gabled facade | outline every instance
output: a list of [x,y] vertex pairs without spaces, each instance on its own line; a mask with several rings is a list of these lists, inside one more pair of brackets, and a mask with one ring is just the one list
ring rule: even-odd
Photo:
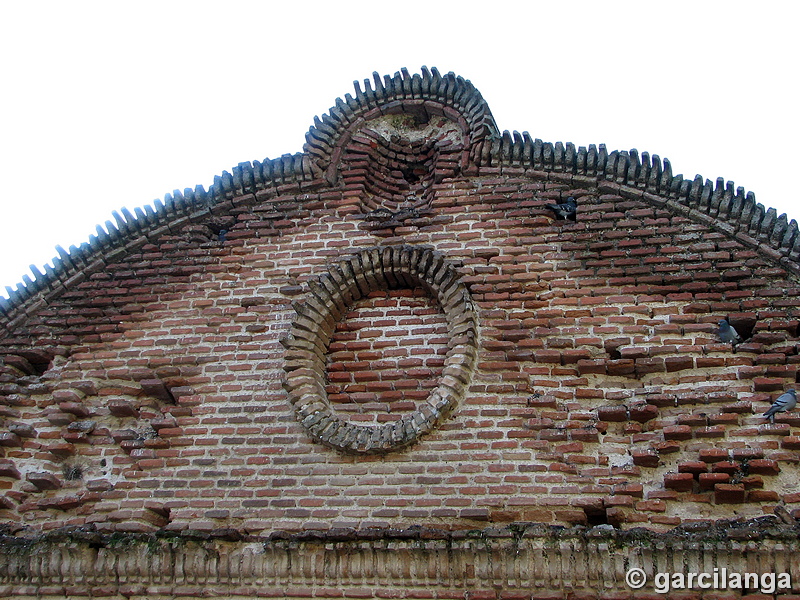
[[[88,243],[63,251],[46,273],[33,272],[0,306],[0,516],[4,529],[0,589],[8,596],[244,596],[291,597],[412,595],[417,598],[467,595],[590,598],[605,593],[633,594],[624,572],[638,565],[650,576],[684,567],[770,570],[800,577],[796,561],[800,415],[781,412],[773,423],[760,416],[777,396],[796,385],[800,353],[800,236],[797,225],[726,181],[685,180],[656,155],[545,143],[526,134],[499,132],[487,105],[469,80],[425,70],[366,81],[313,123],[302,153],[242,164],[217,178],[211,189],[177,191],[152,208],[120,211]],[[726,344],[716,335],[721,319],[733,324],[744,340]],[[578,209],[563,219],[553,207],[571,199]]]

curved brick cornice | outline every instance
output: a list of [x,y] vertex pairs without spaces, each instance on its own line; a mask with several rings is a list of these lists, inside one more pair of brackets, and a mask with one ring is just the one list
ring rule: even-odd
[[267,190],[301,191],[331,185],[338,150],[361,125],[378,116],[407,113],[439,114],[459,123],[465,135],[467,157],[475,175],[484,167],[532,171],[555,181],[570,182],[576,187],[593,187],[663,206],[715,228],[752,247],[796,275],[800,275],[800,233],[797,222],[757,203],[753,194],[721,178],[713,182],[698,176],[691,180],[672,174],[670,162],[642,151],[607,151],[604,145],[580,147],[570,143],[546,143],[525,133],[498,132],[489,108],[476,88],[468,81],[453,74],[440,75],[437,70],[422,68],[422,73],[411,75],[405,69],[391,77],[374,75],[374,84],[355,85],[355,95],[346,94],[309,129],[303,153],[243,163],[217,176],[207,192],[202,186],[168,194],[152,208],[120,209],[88,242],[65,249],[57,247],[58,254],[42,273],[35,265],[15,288],[6,288],[10,299],[0,298],[0,325],[8,329],[32,307],[60,294],[63,289],[151,240],[208,215],[215,205]]
[[[477,355],[477,322],[467,291],[454,267],[439,253],[425,248],[409,246],[386,246],[365,250],[330,266],[327,273],[309,283],[310,291],[303,302],[294,304],[297,315],[289,334],[282,342],[286,350],[285,370],[286,374],[285,387],[301,424],[314,439],[344,452],[360,454],[385,452],[406,446],[430,431],[457,406],[468,384]],[[444,369],[438,386],[416,410],[400,419],[378,426],[355,425],[338,417],[329,404],[326,391],[326,352],[336,324],[346,313],[353,303],[374,291],[423,286],[436,298],[446,317],[449,337]]]
[[577,185],[598,185],[604,191],[644,200],[659,206],[666,206],[719,229],[768,255],[796,274],[800,274],[800,232],[796,220],[789,221],[786,213],[779,216],[775,208],[767,209],[756,201],[754,194],[741,187],[734,188],[733,182],[718,178],[715,183],[698,175],[692,180],[684,179],[683,175],[673,175],[669,161],[637,150],[608,152],[604,144],[577,148],[571,143],[546,143],[539,139],[532,139],[528,133],[504,131],[501,137],[484,147],[478,163],[484,166],[523,168],[553,174],[556,179],[571,179]]

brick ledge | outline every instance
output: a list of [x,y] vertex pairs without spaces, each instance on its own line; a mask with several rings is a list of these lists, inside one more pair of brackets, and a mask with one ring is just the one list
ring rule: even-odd
[[[468,531],[450,531],[422,528],[402,530],[349,530],[276,534],[269,539],[224,540],[225,536],[116,534],[102,535],[88,529],[66,528],[34,538],[0,536],[0,596],[13,598],[110,596],[191,597],[223,596],[298,597],[326,597],[336,590],[337,597],[391,597],[400,592],[422,598],[442,598],[466,591],[491,599],[510,592],[524,592],[526,598],[599,598],[615,592],[615,598],[635,597],[624,581],[626,570],[641,567],[651,580],[659,572],[706,572],[726,568],[729,572],[790,573],[795,592],[800,591],[799,529],[769,516],[749,521],[698,523],[661,533],[644,530],[620,531],[603,526],[592,528],[562,528],[528,524]],[[721,591],[708,590],[709,597]]]

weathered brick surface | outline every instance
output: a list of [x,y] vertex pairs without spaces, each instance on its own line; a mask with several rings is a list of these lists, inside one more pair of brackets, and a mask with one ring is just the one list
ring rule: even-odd
[[[786,558],[798,552],[798,540],[790,538],[789,527],[771,529],[784,538],[772,539],[754,524],[728,522],[713,527],[698,523],[674,535],[574,527],[565,529],[540,526],[494,527],[454,532],[419,527],[392,531],[339,529],[285,534],[253,544],[229,529],[212,536],[103,535],[85,530],[74,530],[27,540],[3,538],[4,548],[10,550],[0,564],[0,591],[4,598],[57,597],[64,598],[207,598],[210,594],[227,598],[469,598],[631,599],[644,597],[717,598],[743,597],[741,585],[725,585],[654,591],[655,573],[756,573],[774,573],[783,577],[779,597],[796,598],[799,570],[796,561]],[[625,585],[626,571],[634,566],[648,575],[647,585],[638,590]],[[656,511],[663,503],[652,501],[638,504]],[[677,567],[663,561],[669,555]],[[575,510],[558,511],[574,516]]]
[[[403,528],[426,522],[452,530],[475,528],[475,522],[607,523],[663,529],[683,522],[728,517],[733,503],[740,515],[753,517],[795,500],[800,420],[790,412],[769,425],[760,415],[777,395],[797,382],[800,288],[794,247],[796,227],[764,225],[767,214],[725,185],[683,184],[649,158],[547,145],[529,139],[487,135],[494,123],[480,102],[432,94],[425,109],[410,90],[390,108],[353,108],[352,120],[320,122],[309,136],[305,154],[243,167],[223,176],[210,194],[171,196],[163,215],[136,218],[90,248],[62,256],[60,270],[71,275],[2,307],[0,386],[0,517],[42,531],[65,524],[92,525],[101,531],[235,531],[246,534],[343,528]],[[719,342],[714,331],[724,317],[749,337],[736,347]],[[577,220],[556,220],[546,206],[572,196],[578,200]]]

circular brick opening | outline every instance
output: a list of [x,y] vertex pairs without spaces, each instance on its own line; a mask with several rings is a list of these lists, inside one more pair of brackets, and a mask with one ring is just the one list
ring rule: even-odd
[[396,421],[418,409],[436,387],[443,372],[448,346],[447,320],[438,303],[423,287],[375,291],[352,305],[346,315],[338,322],[331,338],[327,356],[327,381],[326,392],[332,409],[338,417],[353,423],[376,425]]
[[[325,274],[309,283],[310,291],[303,302],[294,304],[297,315],[289,334],[282,342],[286,349],[285,387],[302,425],[312,437],[325,444],[345,452],[356,453],[384,452],[408,445],[432,429],[457,406],[468,385],[477,354],[477,324],[468,293],[453,265],[440,254],[429,249],[410,246],[370,248],[330,266]],[[367,350],[366,340],[382,337],[387,344],[392,328],[362,327],[358,320],[365,313],[373,312],[373,317],[381,317],[383,312],[374,312],[383,297],[384,310],[396,305],[398,315],[413,321],[413,309],[425,314],[424,324],[406,339],[421,352],[434,351],[430,358],[431,376],[416,383],[412,395],[410,388],[405,403],[414,397],[413,403],[390,417],[390,376],[381,384],[371,384],[375,397],[362,396],[364,403],[352,402],[333,387],[338,373],[346,372],[348,361],[370,366],[374,361],[359,361],[355,355],[336,355],[345,351],[340,344],[344,338],[353,338],[352,331],[361,331],[361,344],[352,347]],[[370,369],[358,378],[381,382],[380,370]],[[376,363],[388,357],[387,345],[371,343],[372,351],[381,351]],[[375,399],[374,414],[356,419],[371,399]],[[353,366],[345,383],[355,384],[359,369]],[[362,406],[343,411],[342,404]],[[382,403],[387,404],[386,410],[379,410]]]

